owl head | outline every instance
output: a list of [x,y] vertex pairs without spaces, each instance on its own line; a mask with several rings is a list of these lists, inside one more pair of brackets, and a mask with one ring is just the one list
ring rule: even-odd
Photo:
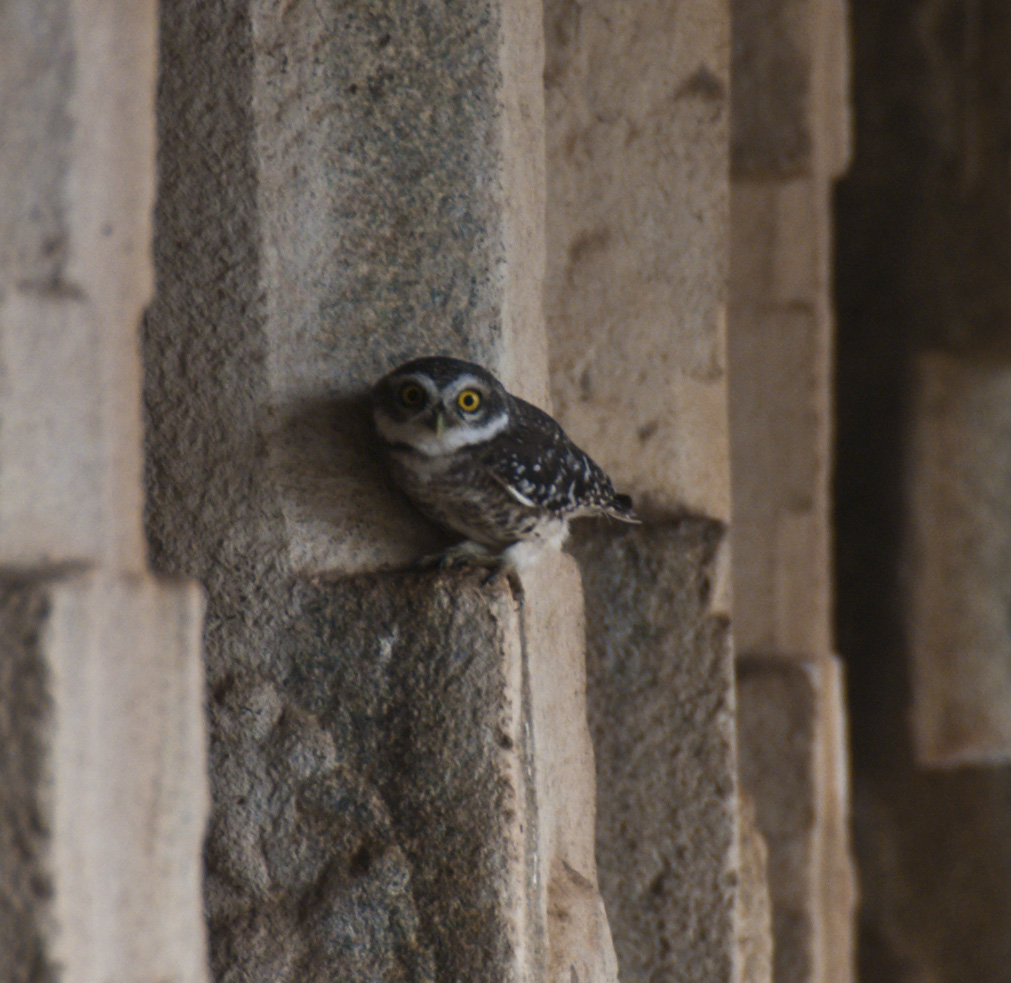
[[378,434],[392,450],[411,450],[430,456],[450,454],[462,448],[485,442],[500,434],[509,425],[511,397],[495,377],[478,365],[449,357],[434,356],[415,359],[400,366],[384,377],[373,387],[370,397],[373,418]]

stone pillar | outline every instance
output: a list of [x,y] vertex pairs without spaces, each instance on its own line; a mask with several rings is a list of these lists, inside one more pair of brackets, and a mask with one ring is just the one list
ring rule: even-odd
[[729,5],[719,0],[692,5],[600,2],[573,4],[550,0],[545,5],[548,178],[548,271],[545,291],[553,398],[559,419],[579,444],[590,449],[648,521],[641,528],[591,527],[581,530],[574,543],[586,587],[590,721],[597,755],[598,799],[597,853],[603,892],[624,983],[659,978],[715,981],[736,979],[739,965],[735,901],[738,869],[732,668],[725,532],[730,517],[725,332],[729,131]]
[[207,675],[210,694],[212,808],[205,889],[214,976],[272,981],[320,978],[614,983],[614,954],[597,888],[593,849],[593,774],[585,711],[581,588],[573,561],[560,556],[516,582],[480,571],[420,572],[403,569],[442,539],[386,480],[360,401],[373,380],[408,358],[437,352],[480,361],[523,397],[548,404],[546,345],[540,310],[543,256],[543,103],[540,5],[487,0],[453,8],[392,2],[346,7],[303,2],[169,0],[162,6],[157,291],[147,324],[149,535],[159,568],[200,578],[208,591]]
[[155,4],[53,0],[6,4],[0,14],[0,164],[5,181],[0,200],[0,642],[0,979],[15,981],[44,979],[200,982],[205,978],[199,859],[207,804],[199,640],[202,601],[194,585],[154,579],[146,570],[142,515],[139,324],[152,284],[150,248],[154,169]]
[[830,513],[833,298],[831,294],[832,188],[848,161],[847,47],[844,0],[738,0],[734,5],[729,374],[733,492],[733,576],[735,641],[738,653],[739,745],[742,784],[755,800],[758,826],[767,843],[774,938],[774,980],[778,983],[852,980],[852,910],[854,895],[847,831],[848,797],[842,673],[832,649]]

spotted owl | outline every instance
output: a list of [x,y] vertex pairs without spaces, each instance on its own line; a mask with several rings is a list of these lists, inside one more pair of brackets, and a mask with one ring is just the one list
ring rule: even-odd
[[521,568],[535,560],[543,548],[560,548],[567,535],[570,518],[601,515],[627,522],[637,522],[630,497],[616,493],[607,474],[584,452],[573,443],[552,416],[508,392],[496,378],[477,364],[446,357],[424,357],[405,363],[378,381],[372,390],[370,400],[374,424],[395,480],[425,516],[466,538],[442,556],[443,562],[467,561]]

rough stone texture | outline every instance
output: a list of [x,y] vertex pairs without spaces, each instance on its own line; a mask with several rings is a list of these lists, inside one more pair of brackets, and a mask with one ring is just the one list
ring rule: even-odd
[[391,2],[323,9],[313,2],[212,5],[174,0],[163,5],[160,116],[163,153],[157,223],[158,292],[146,328],[150,541],[158,568],[199,577],[208,591],[207,674],[211,698],[212,820],[206,855],[212,969],[219,980],[500,981],[615,983],[615,959],[594,873],[592,756],[585,719],[580,586],[573,562],[560,557],[524,578],[522,605],[507,580],[484,572],[375,573],[414,560],[442,538],[388,485],[357,399],[378,375],[407,358],[437,350],[484,362],[516,391],[544,405],[548,371],[540,304],[543,207],[540,8],[532,3],[481,2],[456,10]]
[[615,983],[614,956],[593,869],[592,753],[585,721],[579,578],[571,559],[561,557],[526,577],[520,603],[502,574],[483,587],[484,572],[413,573],[312,584],[296,581],[273,602],[269,670],[233,669],[213,685],[212,775],[215,804],[208,843],[207,897],[214,973],[220,980],[462,980]]
[[197,983],[205,978],[199,863],[206,804],[202,678],[199,649],[202,604],[196,588],[94,573],[55,579],[36,578],[4,583],[0,591],[0,746],[4,747],[0,770],[0,977],[12,981],[56,980],[85,983],[99,979],[138,981],[161,979]]
[[548,1],[543,8],[547,50],[545,78],[548,171],[546,312],[549,331],[552,392],[559,419],[577,442],[591,450],[622,488],[634,494],[641,509],[660,514],[687,510],[725,520],[730,518],[725,377],[725,289],[727,256],[728,94],[728,5],[719,0],[695,4]]
[[[853,881],[848,862],[845,772],[837,771],[841,750],[835,709],[842,700],[837,679],[832,678],[830,665],[821,660],[801,663],[796,660],[751,656],[738,660],[738,739],[741,784],[755,799],[758,827],[769,848],[768,870],[774,933],[774,979],[779,983],[842,982],[852,978],[850,924],[854,899]],[[832,748],[835,758],[826,754],[826,746]]]
[[940,765],[1011,760],[1011,631],[1007,619],[1007,585],[1011,577],[1011,555],[1006,530],[1011,530],[1011,460],[1005,450],[1011,441],[1011,366],[1006,362],[931,354],[916,361],[907,480],[909,488],[909,563],[908,638],[912,660],[913,734],[918,759],[925,764]]
[[740,846],[740,886],[738,896],[738,923],[737,934],[740,951],[740,983],[772,983],[772,937],[771,908],[767,875],[768,850],[757,825],[754,801],[744,789],[740,789],[738,805],[738,831]]
[[842,174],[849,156],[849,133],[847,0],[734,0],[732,7],[733,40],[732,67],[733,88],[732,163],[735,177],[789,176],[809,173],[822,160],[830,174]]
[[140,388],[136,325],[151,288],[150,209],[153,197],[154,4],[104,4],[95,0],[17,0],[0,10],[0,169],[6,177],[0,212],[0,351],[3,379],[0,391],[0,555],[5,562],[28,567],[54,560],[105,561],[139,573],[143,566]]
[[678,523],[616,530],[582,529],[573,544],[583,572],[587,619],[588,708],[597,764],[598,812],[597,851],[600,885],[611,924],[622,983],[663,978],[711,983],[734,980],[738,962],[735,905],[737,873],[737,810],[733,709],[733,665],[726,619],[711,612],[712,582],[723,530],[716,522],[686,519]]
[[[157,211],[159,289],[148,320],[153,367],[198,390],[173,389],[171,408],[156,399],[149,406],[154,439],[188,447],[193,471],[218,472],[229,488],[189,484],[190,510],[220,533],[237,525],[206,507],[216,501],[250,527],[247,534],[271,541],[301,570],[361,570],[403,562],[437,543],[370,462],[368,432],[356,401],[376,378],[410,356],[439,352],[474,359],[499,372],[507,386],[543,405],[547,397],[546,348],[539,306],[543,263],[543,124],[539,6],[486,0],[455,11],[392,2],[344,7],[314,3],[234,2],[209,6],[195,0],[172,0],[162,6],[162,71],[159,108],[162,182]],[[217,465],[222,455],[253,468],[269,484],[262,507],[246,502],[248,486]],[[177,493],[168,472],[154,484],[154,495]],[[216,335],[204,349],[193,341],[198,328]],[[217,442],[199,436],[216,428],[223,434]]]

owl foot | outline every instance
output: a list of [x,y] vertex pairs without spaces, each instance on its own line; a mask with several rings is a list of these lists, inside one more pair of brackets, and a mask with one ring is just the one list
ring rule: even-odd
[[440,553],[433,554],[423,557],[418,564],[424,568],[450,569],[454,567],[466,565],[470,566],[489,567],[496,572],[503,564],[502,555],[493,552],[487,547],[470,540],[466,540],[451,547]]

